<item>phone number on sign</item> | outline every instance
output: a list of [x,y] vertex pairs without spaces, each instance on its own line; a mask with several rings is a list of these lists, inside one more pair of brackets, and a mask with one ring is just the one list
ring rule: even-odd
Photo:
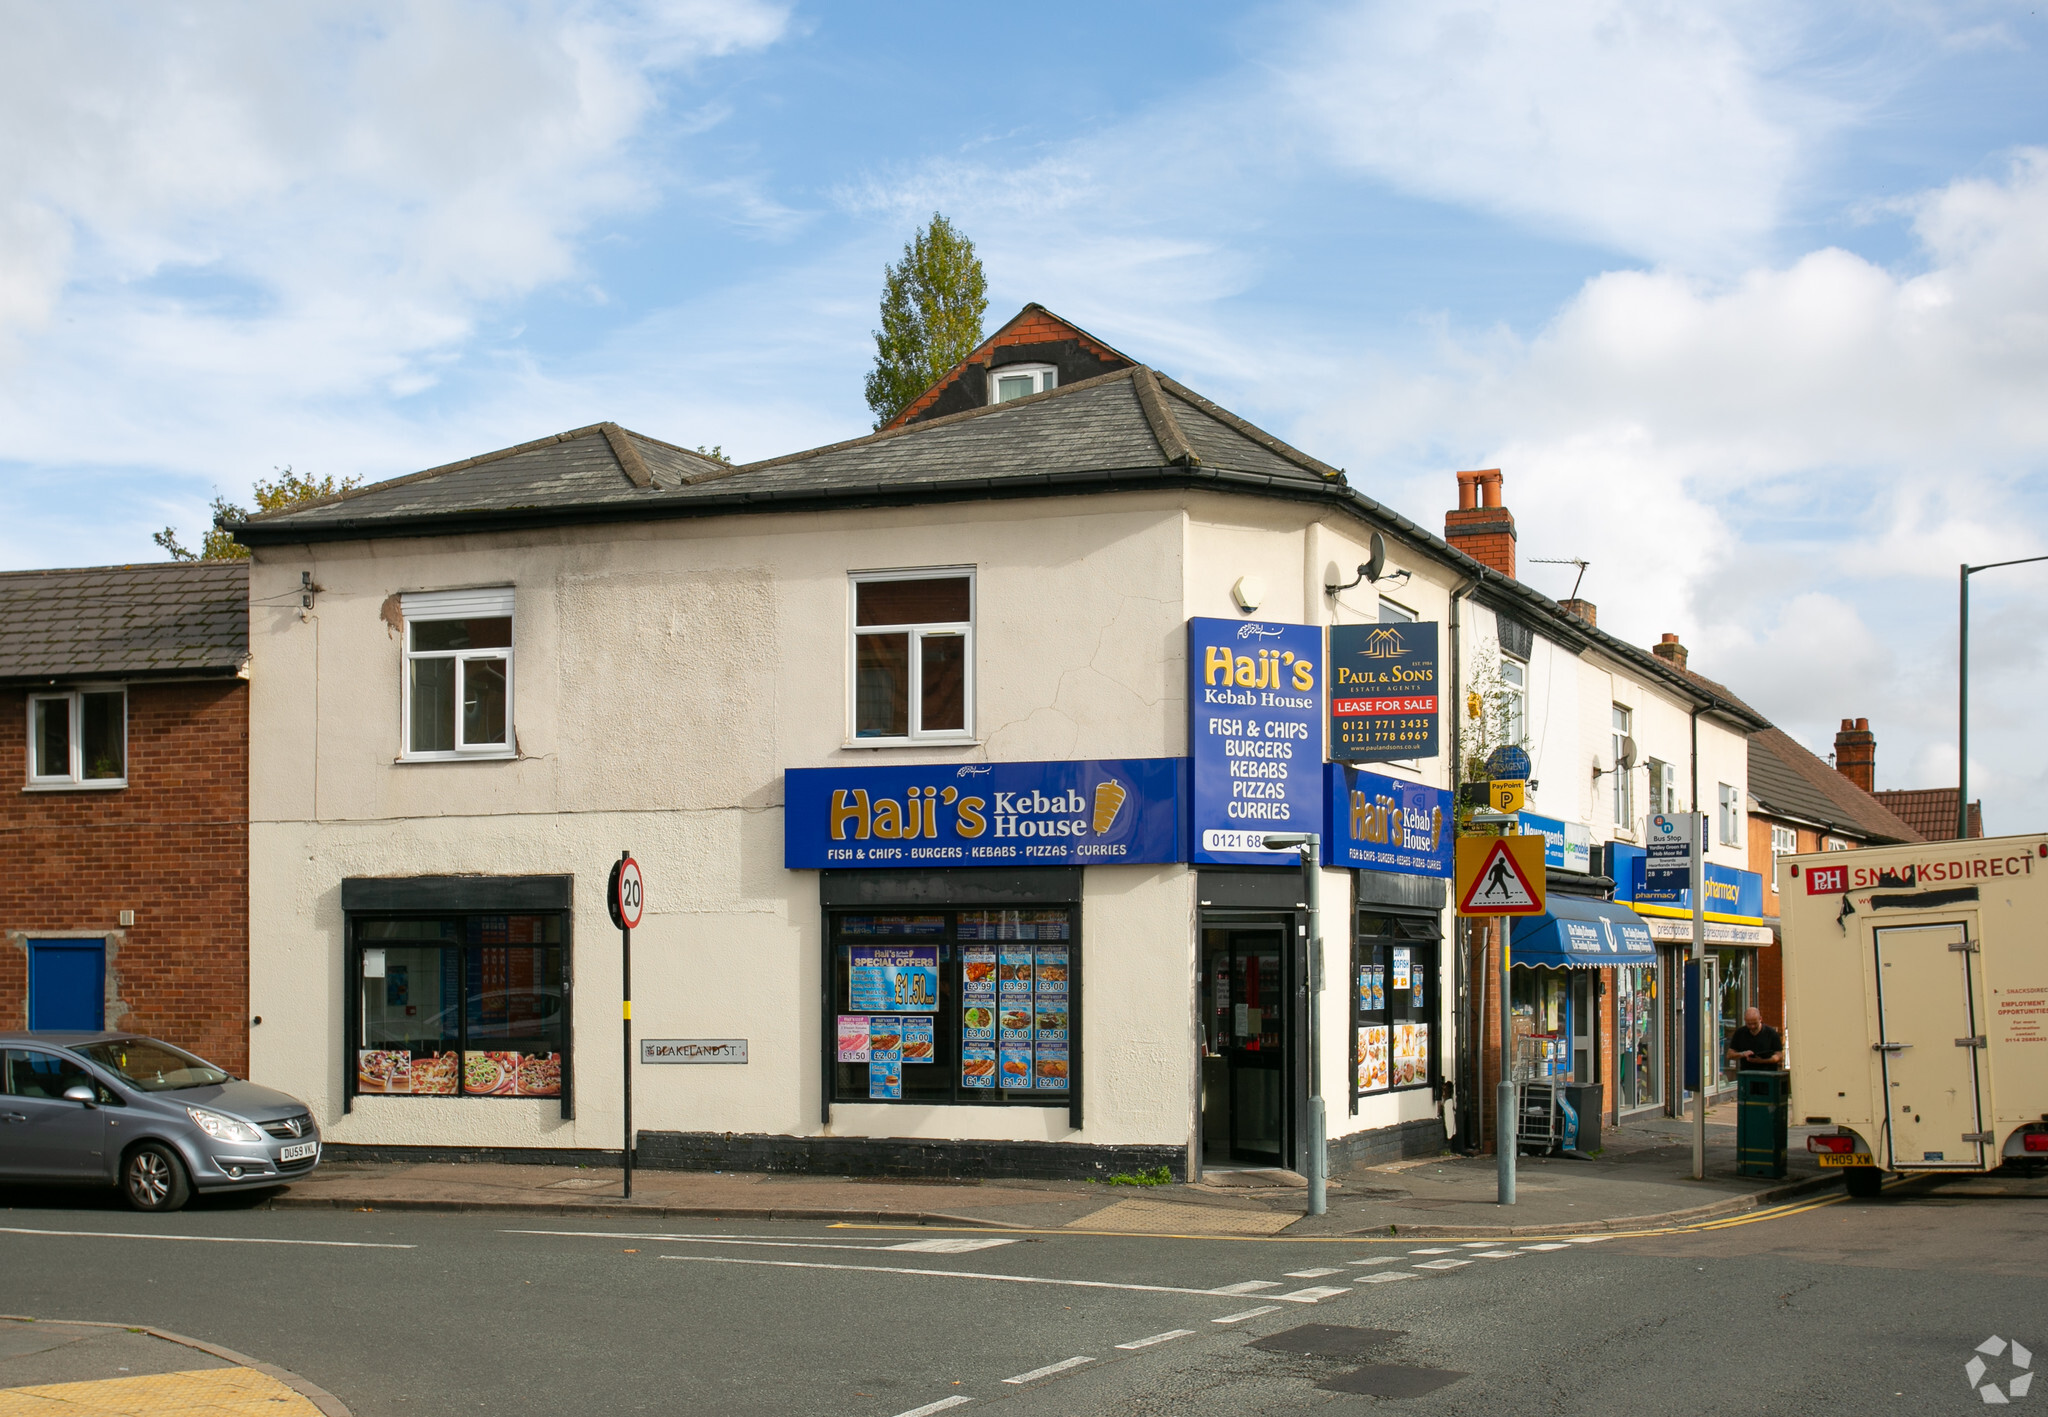
[[1437,710],[1437,700],[1435,696],[1395,698],[1366,698],[1336,699],[1332,701],[1332,713],[1339,716],[1417,713],[1434,714]]

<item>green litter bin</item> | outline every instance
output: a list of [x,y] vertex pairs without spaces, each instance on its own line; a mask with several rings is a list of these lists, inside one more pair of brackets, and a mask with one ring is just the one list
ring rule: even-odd
[[1787,1173],[1789,1106],[1789,1075],[1781,1070],[1744,1070],[1737,1074],[1738,1107],[1737,1124],[1738,1175],[1779,1178]]

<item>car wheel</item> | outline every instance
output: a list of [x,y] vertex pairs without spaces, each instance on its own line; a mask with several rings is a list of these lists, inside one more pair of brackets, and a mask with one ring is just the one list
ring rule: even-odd
[[125,1158],[121,1173],[121,1188],[127,1204],[133,1209],[146,1212],[172,1212],[184,1207],[190,1195],[190,1185],[183,1165],[172,1149],[160,1143],[141,1144]]
[[1847,1167],[1845,1175],[1848,1196],[1860,1199],[1876,1198],[1881,1192],[1883,1173],[1878,1167]]

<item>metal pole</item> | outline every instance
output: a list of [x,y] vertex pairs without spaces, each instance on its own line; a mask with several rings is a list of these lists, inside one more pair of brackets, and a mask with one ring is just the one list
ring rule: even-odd
[[1499,998],[1500,1022],[1500,1074],[1496,1095],[1497,1204],[1512,1205],[1516,1203],[1516,1165],[1518,1118],[1515,1113],[1514,1086],[1511,1076],[1512,1028],[1509,1000],[1510,966],[1508,932],[1504,922],[1495,921],[1489,923],[1489,933],[1498,929],[1500,944]]
[[1965,562],[1960,567],[1959,624],[1958,798],[1956,838],[1961,841],[1968,838],[1967,752],[1968,736],[1968,651],[1969,609],[1968,592],[1971,567]]
[[[1706,847],[1705,815],[1696,802],[1693,817],[1693,844],[1689,883],[1692,912],[1692,957],[1697,998],[1695,1002],[1699,1076],[1694,1098],[1693,1156],[1693,1179],[1703,1181],[1705,1174],[1706,1138],[1706,1094],[1709,1082],[1708,1038],[1713,1015],[1706,997],[1706,978],[1703,965],[1705,941],[1704,916],[1704,858]],[[1714,1049],[1713,1061],[1718,1063],[1718,1050]]]
[[[623,1154],[623,1198],[631,1198],[633,1182],[634,1140],[632,1103],[632,1085],[634,1065],[633,1048],[631,968],[631,928],[624,925],[622,919],[622,1021],[624,1077],[623,1097],[624,1119]],[[630,851],[622,851],[620,867],[630,856]]]
[[1300,851],[1306,876],[1307,932],[1310,953],[1308,962],[1309,984],[1308,1034],[1311,1137],[1308,1175],[1310,1216],[1321,1216],[1327,1211],[1327,1166],[1326,1113],[1321,1084],[1320,1029],[1321,994],[1324,988],[1323,943],[1320,928],[1319,874],[1319,837],[1312,833]]

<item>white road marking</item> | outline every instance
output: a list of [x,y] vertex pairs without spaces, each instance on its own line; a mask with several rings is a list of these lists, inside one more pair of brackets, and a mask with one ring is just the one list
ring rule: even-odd
[[1553,1251],[1568,1248],[1564,1243],[1540,1243],[1520,1247],[1526,1251]]
[[1278,1281],[1256,1280],[1249,1280],[1218,1288],[1214,1292],[1222,1294],[1242,1294],[1280,1287]]
[[1415,1249],[1407,1252],[1411,1255],[1441,1255],[1454,1253],[1453,1249],[1446,1247],[1430,1248]]
[[1461,1259],[1440,1259],[1419,1264],[1413,1268],[1436,1271],[1445,1271],[1458,1267],[1469,1265],[1472,1261]]
[[[677,1261],[775,1267],[786,1267],[940,1277],[1128,1291],[1185,1294],[1209,1297],[1239,1297],[1234,1293],[1221,1290],[1135,1284],[937,1269],[835,1264],[820,1262],[786,1261],[715,1256],[663,1255],[657,1258]],[[1276,1295],[1270,1297],[1297,1302],[1316,1302],[1302,1295],[1346,1292],[1342,1290],[1307,1290],[1291,1295]]]
[[1591,1236],[1573,1237],[1567,1242],[1573,1244],[1584,1244],[1601,1243],[1612,1236]]
[[1462,1248],[1469,1249],[1481,1249],[1488,1248],[1498,1242],[1461,1242]]
[[1357,1282],[1361,1284],[1375,1284],[1407,1280],[1422,1277],[1412,1273],[1401,1271],[1381,1271],[1376,1273],[1360,1277]]
[[852,1244],[836,1242],[779,1240],[766,1237],[748,1237],[690,1234],[563,1231],[541,1230],[507,1230],[500,1233],[578,1238],[625,1239],[679,1243],[695,1243],[757,1247],[811,1248],[876,1252],[962,1253],[1014,1244],[1017,1240],[1005,1238],[968,1239],[927,1239],[891,1244]]
[[1271,1313],[1280,1311],[1280,1305],[1266,1305],[1237,1314],[1212,1320],[1214,1324],[1230,1324]]
[[1286,1272],[1287,1277],[1301,1279],[1316,1279],[1344,1272],[1341,1268],[1315,1268],[1298,1271]]
[[108,1232],[0,1227],[0,1233],[72,1237],[85,1237],[223,1243],[243,1243],[356,1248],[412,1249],[417,1245],[409,1244],[293,1239],[279,1239],[263,1237],[233,1237],[127,1232]]
[[925,1417],[969,1403],[974,1399],[966,1396],[954,1395],[897,1415],[897,1417]]
[[1136,1350],[1152,1346],[1181,1337],[1193,1335],[1194,1330],[1174,1330],[1130,1342],[1114,1345],[1121,1350]]
[[1347,1264],[1360,1267],[1381,1265],[1401,1262],[1405,1256],[1390,1255],[1358,1260],[1348,1261]]
[[1492,1260],[1504,1260],[1519,1257],[1521,1252],[1516,1250],[1486,1250],[1477,1252],[1475,1257]]
[[1315,1286],[1287,1293],[1270,1296],[1277,1299],[1307,1302],[1316,1302],[1325,1298],[1350,1292],[1347,1286]]
[[1022,1385],[1093,1362],[1094,1358],[1078,1356],[1019,1375],[1003,1379],[1006,1384]]

